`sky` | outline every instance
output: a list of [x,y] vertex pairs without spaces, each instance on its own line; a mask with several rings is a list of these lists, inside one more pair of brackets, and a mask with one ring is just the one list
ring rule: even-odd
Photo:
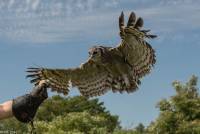
[[[87,60],[88,56],[88,49],[95,45],[116,46],[120,41],[118,26],[118,17],[123,10],[127,20],[130,13],[133,11],[144,19],[144,29],[151,29],[151,33],[158,35],[158,38],[151,40],[147,40],[156,51],[157,60],[156,64],[151,73],[142,79],[142,83],[138,90],[131,94],[124,93],[124,94],[110,92],[98,98],[103,101],[107,109],[113,114],[119,115],[119,118],[123,127],[130,128],[140,123],[147,125],[158,117],[159,111],[155,107],[159,100],[170,97],[175,94],[174,90],[171,83],[175,80],[185,82],[194,74],[200,77],[200,51],[200,0],[0,0],[0,93],[0,103],[29,92],[33,85],[29,83],[29,80],[25,78],[26,74],[26,68],[32,66],[54,68],[63,68],[76,67]],[[80,95],[76,89],[72,89],[69,96]],[[50,96],[55,94],[49,92]]]

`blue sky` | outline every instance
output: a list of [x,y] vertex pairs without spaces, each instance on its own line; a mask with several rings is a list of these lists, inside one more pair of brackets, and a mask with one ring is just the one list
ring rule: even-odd
[[[132,10],[139,16],[144,17],[144,29],[151,29],[153,34],[157,34],[158,38],[153,40],[149,40],[156,52],[157,62],[151,74],[143,78],[141,86],[135,93],[129,94],[114,94],[110,92],[98,98],[104,102],[107,108],[111,113],[119,115],[121,122],[124,127],[131,127],[136,125],[141,122],[147,125],[158,116],[158,109],[155,108],[156,103],[163,98],[168,98],[175,94],[171,84],[173,80],[187,81],[192,74],[200,76],[200,64],[199,60],[200,56],[199,49],[200,51],[200,0],[108,0],[0,0],[0,81],[0,102],[17,97],[29,91],[33,87],[25,77],[26,73],[25,71],[27,67],[34,66],[50,67],[55,68],[57,67],[62,68],[74,67],[78,66],[86,60],[88,56],[88,49],[94,45],[103,44],[107,46],[116,46],[120,41],[118,34],[118,17],[123,10],[127,17]],[[70,95],[78,95],[77,91],[73,89]]]

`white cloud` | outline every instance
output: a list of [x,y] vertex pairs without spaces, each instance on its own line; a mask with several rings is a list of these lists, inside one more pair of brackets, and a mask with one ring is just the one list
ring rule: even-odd
[[40,0],[33,0],[31,5],[33,6],[31,6],[33,10],[36,10],[40,2]]
[[[193,34],[191,31],[199,32],[200,24],[200,11],[197,3],[200,3],[200,2],[193,3],[186,0],[176,0],[176,2],[170,0],[168,1],[164,0],[160,1],[156,0],[148,1],[149,4],[145,4],[145,0],[132,2],[127,0],[84,0],[68,0],[64,1],[52,0],[2,0],[0,3],[0,15],[1,19],[0,24],[0,38],[17,41],[39,43],[55,42],[74,41],[74,39],[79,40],[84,40],[89,39],[90,35],[96,35],[92,38],[108,38],[114,36],[118,32],[117,25],[117,18],[121,11],[124,10],[126,14],[132,10],[133,10],[130,5],[139,6],[134,11],[145,19],[145,27],[154,30],[151,32],[161,35],[161,38],[170,38],[175,36],[188,36],[188,33]],[[196,33],[194,33],[196,38]]]
[[[86,36],[83,32],[88,30],[87,27],[94,27],[94,24],[97,28],[100,26],[97,26],[98,22],[101,22],[101,27],[104,22],[99,19],[105,20],[110,15],[106,14],[102,16],[100,11],[105,8],[106,10],[105,4],[107,7],[107,9],[114,7],[118,4],[115,0],[112,0],[109,2],[105,0],[100,1],[94,0],[88,0],[84,1],[80,0],[70,0],[62,1],[50,0],[52,1],[46,0],[25,0],[21,1],[17,0],[12,0],[10,1],[0,1],[0,5],[4,5],[0,9],[0,17],[3,19],[0,23],[0,28],[1,32],[0,34],[0,38],[3,38],[16,41],[29,42],[37,43],[58,42],[62,42],[69,38],[68,37],[72,38],[76,38],[76,36]],[[88,21],[91,21],[92,24],[88,24]],[[89,31],[85,33],[89,33]]]
[[8,4],[8,8],[11,8],[12,6],[15,2],[15,0],[10,0]]
[[161,2],[160,0],[161,4],[168,5],[176,5],[180,6],[181,5],[185,5],[190,4],[199,3],[199,0],[161,0]]

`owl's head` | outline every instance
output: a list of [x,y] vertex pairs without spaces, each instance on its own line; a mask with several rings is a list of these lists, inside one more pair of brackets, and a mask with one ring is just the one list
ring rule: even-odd
[[91,48],[90,47],[89,54],[90,60],[93,60],[95,62],[101,61],[102,62],[109,61],[107,60],[111,59],[111,57],[109,53],[109,51],[112,47],[99,46],[95,46]]
[[90,48],[89,52],[89,56],[91,60],[95,61],[99,61],[101,59],[103,52],[103,51],[101,47],[95,47],[97,46]]

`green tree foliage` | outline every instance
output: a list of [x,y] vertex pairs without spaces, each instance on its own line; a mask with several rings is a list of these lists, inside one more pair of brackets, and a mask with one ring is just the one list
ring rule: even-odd
[[53,120],[50,122],[40,121],[36,122],[36,124],[37,132],[42,134],[45,133],[49,134],[50,133],[54,134],[57,133],[63,133],[63,134],[67,132],[70,133],[74,132],[82,134],[90,134],[99,133],[103,132],[108,133],[109,129],[107,125],[107,119],[104,117],[99,115],[93,116],[87,112],[73,112],[63,116],[58,116]]
[[[58,96],[53,96],[52,99],[47,100],[41,108],[40,106],[40,108],[37,115],[37,120],[41,121],[45,121],[49,122],[53,120],[58,116],[62,116],[64,117],[69,115],[69,113],[77,113],[86,112],[92,117],[100,117],[105,119],[104,121],[107,127],[108,132],[112,132],[118,125],[119,127],[118,116],[115,116],[111,115],[109,111],[108,112],[104,106],[103,107],[104,103],[103,102],[99,102],[98,99],[95,99],[89,100],[86,98],[82,96],[79,96],[71,98],[65,98]],[[79,114],[82,115],[86,115],[84,114]]]
[[115,130],[113,134],[146,134],[145,126],[141,123],[139,123],[135,128],[129,129],[122,128],[118,129]]
[[16,132],[21,134],[26,133],[28,132],[28,128],[27,125],[24,124],[18,121],[14,118],[10,118],[12,119],[8,119],[0,121],[0,132],[4,133],[5,131],[5,134],[7,130],[9,134],[11,132]]
[[138,126],[135,127],[135,131],[139,134],[144,134],[145,132],[145,126],[141,123],[139,123]]
[[192,78],[185,84],[180,83],[182,82],[177,81],[173,82],[173,86],[176,92],[176,95],[171,97],[170,99],[164,99],[159,102],[157,106],[160,110],[160,114],[156,121],[151,123],[149,127],[148,128],[148,133],[157,134],[200,134],[200,97],[198,92],[197,83],[197,78],[196,76],[192,76]]

